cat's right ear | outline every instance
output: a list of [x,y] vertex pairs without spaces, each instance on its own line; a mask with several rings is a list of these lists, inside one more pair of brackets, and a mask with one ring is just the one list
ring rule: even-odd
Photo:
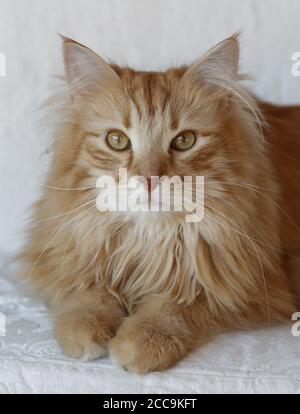
[[103,59],[89,48],[67,37],[61,35],[63,43],[63,51],[66,79],[70,84],[77,83],[83,80],[96,80],[98,79],[104,81],[118,81],[120,80],[117,74],[111,66]]
[[199,59],[188,69],[184,75],[184,79],[191,80],[198,82],[204,82],[212,85],[215,87],[223,87],[227,85],[231,85],[240,78],[238,73],[239,67],[239,33],[236,33],[215,46]]

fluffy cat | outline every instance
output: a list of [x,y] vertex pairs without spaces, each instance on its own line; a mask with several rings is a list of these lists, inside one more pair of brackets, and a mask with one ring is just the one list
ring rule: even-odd
[[[300,107],[279,107],[259,102],[241,83],[243,77],[239,75],[239,44],[237,36],[232,36],[216,46],[192,65],[161,72],[142,72],[109,64],[85,46],[63,37],[66,85],[64,90],[50,101],[54,125],[53,160],[42,197],[35,206],[28,240],[21,256],[25,267],[26,280],[49,307],[53,315],[55,336],[68,355],[88,360],[102,357],[108,350],[117,364],[127,370],[139,373],[167,369],[195,348],[222,332],[233,329],[245,329],[288,321],[296,307],[295,283],[287,274],[289,258],[297,256],[300,245]],[[109,175],[118,180],[118,168],[126,168],[129,176],[144,176],[149,184],[150,177],[205,176],[205,215],[202,221],[187,223],[180,212],[100,212],[96,205],[97,194],[96,181],[100,176]],[[151,194],[151,183],[142,190]]]

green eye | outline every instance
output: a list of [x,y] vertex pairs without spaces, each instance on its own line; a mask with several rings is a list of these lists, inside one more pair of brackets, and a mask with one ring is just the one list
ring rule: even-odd
[[124,151],[130,149],[131,145],[130,139],[123,133],[120,131],[112,131],[107,134],[106,141],[108,146],[114,150],[119,151]]
[[174,139],[173,140],[170,147],[178,151],[184,151],[188,150],[193,147],[196,141],[196,137],[194,133],[190,131],[185,131],[179,135]]

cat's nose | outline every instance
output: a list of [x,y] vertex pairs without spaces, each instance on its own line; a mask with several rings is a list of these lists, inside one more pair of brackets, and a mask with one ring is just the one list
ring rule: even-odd
[[147,192],[149,193],[153,192],[158,185],[159,185],[160,179],[160,178],[155,176],[147,179],[146,176],[144,180],[141,180]]

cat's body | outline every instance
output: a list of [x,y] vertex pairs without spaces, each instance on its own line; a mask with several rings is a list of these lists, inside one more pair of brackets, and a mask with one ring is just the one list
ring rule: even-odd
[[299,213],[300,209],[300,156],[300,106],[279,106],[263,103],[261,107],[263,111],[264,118],[270,127],[269,131],[265,131],[266,138],[270,145],[269,149],[270,153],[270,157],[280,183],[280,205],[282,209],[281,220],[281,231],[282,249],[294,255],[300,255],[300,232],[296,229],[300,227],[300,217]]
[[[300,253],[300,184],[300,107],[281,108],[259,103],[238,83],[238,40],[234,37],[225,41],[189,68],[174,69],[165,73],[139,72],[108,65],[86,48],[68,39],[64,41],[67,78],[70,84],[69,94],[61,95],[54,105],[60,105],[58,131],[55,143],[53,163],[42,198],[35,207],[33,226],[28,243],[22,255],[27,270],[28,280],[53,311],[56,337],[69,355],[90,359],[103,356],[108,345],[113,357],[123,367],[136,373],[167,368],[186,355],[189,351],[218,333],[228,329],[264,326],[290,319],[295,307],[294,285],[287,275],[288,259]],[[116,178],[119,167],[126,168],[131,176],[190,176],[203,175],[205,179],[205,216],[200,223],[186,223],[181,213],[102,213],[95,208],[95,178],[108,173]],[[122,151],[112,151],[105,143],[110,130],[122,131],[120,144],[129,137],[131,144]],[[188,143],[192,133],[183,131],[192,131],[197,140],[185,151],[174,151],[175,136]],[[258,105],[270,125],[262,125]]]

